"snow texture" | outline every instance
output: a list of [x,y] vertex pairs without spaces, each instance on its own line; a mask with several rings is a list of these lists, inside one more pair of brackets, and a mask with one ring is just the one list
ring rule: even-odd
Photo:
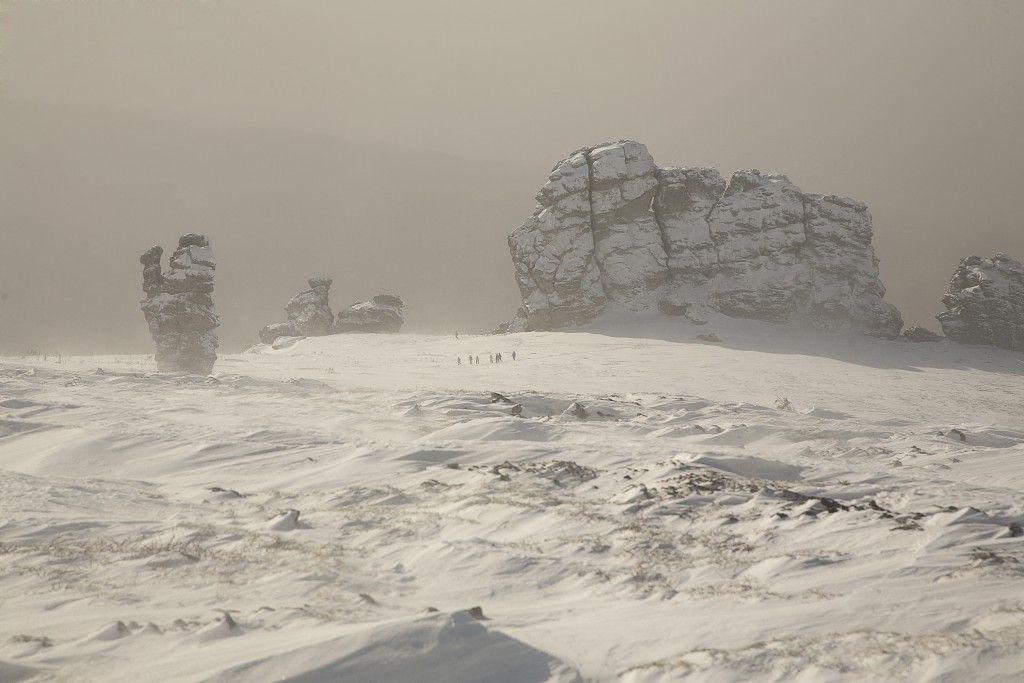
[[962,260],[953,275],[947,292],[943,298],[947,310],[937,316],[946,336],[958,342],[991,345],[1024,352],[1024,264],[999,251],[991,260],[973,256]]
[[[596,323],[569,332],[452,336],[352,334],[311,337],[220,357],[215,376],[160,375],[147,355],[0,359],[0,680],[65,681],[626,681],[1015,681],[1024,669],[1024,455],[1024,368],[1017,353],[994,347],[865,339],[861,334],[825,333],[711,314],[704,326],[658,313],[608,312]],[[502,352],[503,363],[457,366],[455,358]]]
[[658,168],[644,144],[627,140],[580,149],[558,163],[538,195],[536,212],[507,239],[524,305],[514,320],[499,331],[545,330],[590,322],[610,304],[632,311],[660,311],[702,323],[711,312],[778,322],[800,319],[821,330],[851,329],[877,336],[895,338],[903,324],[897,308],[882,300],[884,292],[871,242],[873,227],[866,205],[852,199],[804,193],[783,175],[738,170],[727,184],[716,170],[707,168]]
[[155,355],[158,371],[209,374],[215,365],[218,341],[215,331],[220,322],[215,312],[212,297],[216,264],[208,239],[204,235],[189,234],[182,236],[166,271],[161,266],[162,248],[154,245],[139,258],[143,268],[143,286],[145,297],[140,304],[156,346]]

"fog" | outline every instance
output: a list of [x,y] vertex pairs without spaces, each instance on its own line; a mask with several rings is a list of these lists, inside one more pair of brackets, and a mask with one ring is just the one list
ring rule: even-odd
[[0,20],[0,351],[148,351],[152,348],[138,302],[141,296],[139,254],[154,243],[172,248],[182,232],[206,232],[219,259],[216,297],[225,351],[254,343],[257,327],[283,317],[283,304],[314,275],[334,276],[334,308],[385,291],[405,297],[410,330],[484,331],[512,315],[519,301],[504,237],[522,222],[553,163],[581,145],[625,137],[644,141],[659,164],[769,169],[785,173],[805,191],[856,196],[872,209],[883,281],[908,322],[934,323],[943,290],[960,256],[1005,250],[1024,259],[1024,233],[1018,207],[1024,156],[1024,4],[1017,2],[522,2],[213,2],[209,3],[3,3]]

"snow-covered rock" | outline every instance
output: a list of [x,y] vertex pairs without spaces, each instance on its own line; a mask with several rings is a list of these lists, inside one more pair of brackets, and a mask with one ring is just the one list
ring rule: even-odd
[[397,333],[404,323],[403,311],[404,303],[401,298],[395,295],[377,295],[368,301],[359,302],[339,311],[331,331],[333,333],[363,332],[368,333]]
[[216,264],[208,240],[204,235],[189,234],[182,236],[166,270],[161,267],[163,248],[154,245],[139,258],[143,268],[143,288],[146,296],[140,303],[156,347],[155,357],[158,369],[162,372],[189,372],[207,374],[213,370],[218,342],[215,330],[220,321],[215,312],[212,297]]
[[657,310],[703,322],[709,312],[781,322],[800,319],[819,329],[852,329],[879,336],[896,337],[903,324],[897,308],[881,300],[886,290],[879,280],[877,262],[871,243],[873,223],[865,205],[852,199],[803,193],[784,175],[738,170],[727,184],[716,170],[707,168],[658,168],[643,144],[627,140],[580,149],[558,164],[537,197],[539,204],[532,216],[508,238],[523,303],[522,315],[509,328],[549,329],[590,322],[611,303],[631,311]]
[[972,256],[962,260],[953,275],[943,302],[948,310],[936,315],[946,336],[961,343],[986,344],[1024,352],[1024,265],[1002,251],[990,259]]
[[280,336],[319,336],[329,333],[334,320],[334,315],[329,304],[329,292],[333,279],[325,277],[316,277],[308,280],[310,289],[301,292],[293,297],[286,305],[287,322],[281,323],[273,323],[262,328],[259,333],[261,340],[265,343],[271,343]]
[[508,241],[524,303],[528,328],[545,330],[589,321],[603,309],[606,297],[594,256],[595,246],[591,224],[590,169],[587,151],[579,151],[560,162],[552,171],[547,182],[536,196],[538,207],[524,225],[509,236]]
[[931,342],[937,342],[942,341],[944,337],[918,325],[914,325],[903,330],[900,336],[901,340],[914,343]]

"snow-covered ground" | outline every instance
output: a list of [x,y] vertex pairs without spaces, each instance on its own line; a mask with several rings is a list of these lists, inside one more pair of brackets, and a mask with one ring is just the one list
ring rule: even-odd
[[[491,336],[353,335],[306,339],[288,348],[222,356],[212,378],[157,375],[147,356],[0,359],[0,680],[482,681],[665,680],[1019,680],[1024,663],[1024,391],[1021,356],[988,348],[827,337],[759,323],[721,320],[700,328],[662,317],[618,315],[582,331]],[[713,330],[722,343],[694,339]],[[481,365],[455,364],[471,352]]]

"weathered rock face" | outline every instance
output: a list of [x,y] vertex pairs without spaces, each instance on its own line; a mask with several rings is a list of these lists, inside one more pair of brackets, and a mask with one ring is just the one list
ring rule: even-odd
[[159,371],[207,374],[213,370],[218,342],[215,331],[220,322],[215,312],[212,297],[216,264],[207,237],[196,234],[182,235],[166,271],[161,268],[162,248],[154,245],[139,258],[143,268],[143,288],[146,296],[140,303],[156,346],[155,360]]
[[1024,351],[1024,264],[1001,252],[989,259],[973,256],[963,259],[954,273],[943,302],[948,310],[936,316],[946,336],[958,342],[993,345],[1012,350]]
[[355,332],[374,333],[397,333],[404,323],[403,311],[404,303],[400,297],[393,295],[377,295],[372,300],[357,303],[339,311],[331,333],[351,333]]
[[657,168],[644,145],[631,140],[578,150],[557,165],[537,197],[539,205],[531,217],[508,237],[523,302],[522,312],[509,328],[548,329],[589,322],[610,303],[630,310],[658,310],[702,322],[710,312],[782,322],[800,319],[822,329],[854,329],[878,336],[895,337],[903,325],[898,309],[882,300],[885,291],[878,277],[877,260],[871,245],[872,225],[866,206],[850,199],[804,193],[783,175],[738,170],[727,184],[716,170],[707,168]]
[[539,205],[533,216],[509,237],[509,244],[530,326],[535,329],[546,329],[581,323],[591,319],[603,309],[606,298],[595,259],[594,235],[591,229],[590,169],[586,153],[578,152],[558,164],[536,197]]
[[258,333],[262,342],[271,343],[280,336],[317,336],[329,334],[334,320],[334,315],[329,305],[329,290],[334,280],[324,277],[318,277],[308,280],[310,289],[301,292],[293,297],[286,305],[287,322],[267,325]]

